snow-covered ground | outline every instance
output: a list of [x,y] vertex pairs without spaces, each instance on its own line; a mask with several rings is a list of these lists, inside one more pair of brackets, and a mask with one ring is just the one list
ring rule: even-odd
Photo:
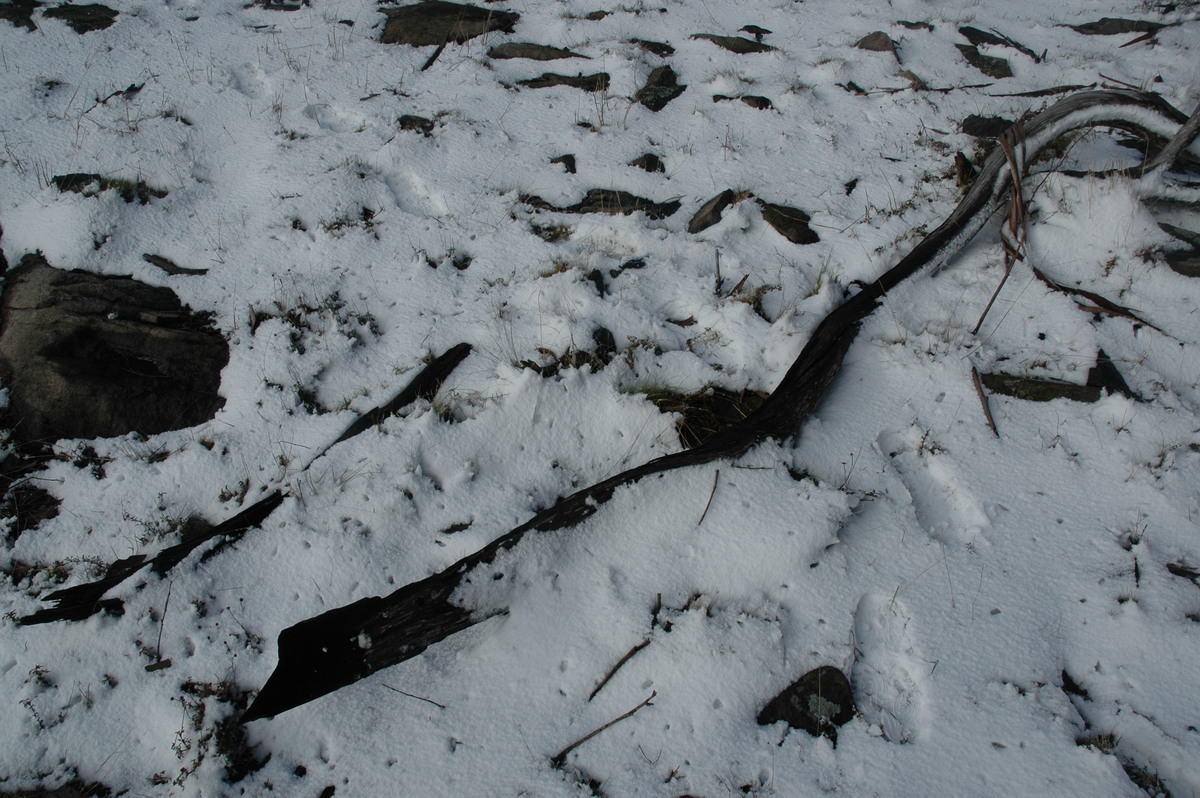
[[[30,477],[62,502],[56,516],[13,539],[0,554],[0,792],[64,785],[131,795],[994,795],[1200,795],[1200,545],[1200,281],[1174,272],[1158,253],[1177,245],[1157,222],[1200,231],[1197,206],[1150,206],[1127,177],[1029,176],[1028,247],[976,335],[971,332],[1004,272],[998,223],[944,269],[903,283],[864,325],[826,399],[794,440],[765,442],[740,459],[678,470],[621,489],[582,525],[530,537],[496,561],[516,577],[477,589],[510,610],[357,683],[278,716],[241,725],[237,717],[277,665],[276,635],[296,622],[439,572],[574,490],[681,447],[676,421],[647,398],[706,390],[771,392],[819,322],[853,283],[880,275],[957,204],[956,152],[977,161],[989,143],[961,131],[969,115],[1015,120],[1061,97],[1028,93],[1067,85],[1151,89],[1188,115],[1200,101],[1200,8],[1194,3],[919,0],[850,4],[835,0],[591,4],[582,0],[522,0],[487,7],[521,14],[514,28],[450,45],[423,71],[435,48],[381,43],[384,16],[372,0],[313,0],[290,12],[234,0],[121,2],[114,25],[82,34],[35,9],[35,32],[0,19],[0,243],[10,265],[38,250],[56,267],[132,277],[173,289],[190,308],[211,312],[232,353],[221,380],[225,406],[209,424],[164,434],[57,443],[57,458]],[[221,521],[281,485],[291,494],[262,526],[207,561],[197,553],[162,579],[148,573],[114,589],[126,612],[36,626],[17,625],[51,590],[95,579],[110,561],[177,543],[183,518]],[[755,718],[784,687],[823,664],[851,677],[858,712],[833,741]],[[989,392],[997,436],[986,423],[972,369],[1083,383],[1102,348],[1143,402],[1110,392],[1095,402],[1029,401]],[[357,416],[401,390],[428,359],[464,341],[474,348],[436,396],[311,460]],[[668,217],[539,211],[529,195],[564,209],[597,187],[682,206]],[[168,193],[145,204],[57,190],[50,178],[72,172],[141,181]],[[1077,139],[1062,157],[1073,170],[1134,164],[1137,155],[1104,131]],[[983,42],[978,52],[1008,61],[1012,77],[990,78],[965,59],[963,26],[1005,35],[1034,53]],[[820,241],[796,245],[766,222],[759,201],[804,210]],[[656,113],[633,99],[655,69],[669,64],[686,89]],[[1086,35],[1070,27],[1108,17],[1174,23],[1155,34]],[[504,41],[567,47],[581,57],[546,62],[488,57]],[[617,352],[608,364],[533,370],[594,347],[597,329],[611,331]],[[736,36],[751,23],[767,29],[768,52],[734,53],[695,33]],[[519,85],[546,72],[611,76],[605,91]],[[699,206],[729,188],[739,198],[713,227],[687,232]],[[1135,312],[1099,315],[1083,297],[1052,290],[1030,268]],[[207,274],[170,276],[141,257],[150,252]],[[854,47],[875,30],[892,37],[896,52]],[[551,762],[557,753],[653,696],[653,701]],[[630,165],[652,152],[664,171]],[[631,39],[671,44],[660,56]]]

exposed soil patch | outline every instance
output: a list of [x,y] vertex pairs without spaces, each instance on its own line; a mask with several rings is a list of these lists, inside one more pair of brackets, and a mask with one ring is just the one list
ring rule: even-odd
[[969,64],[990,77],[1001,79],[1014,76],[1006,59],[981,54],[977,47],[970,45],[957,44],[956,46]]
[[700,39],[709,41],[729,51],[740,54],[761,53],[777,50],[773,46],[741,37],[735,37],[701,33],[692,35],[691,39]]
[[652,71],[643,87],[636,93],[634,99],[652,111],[657,112],[666,106],[669,102],[682,94],[686,90],[687,86],[678,84],[676,72],[668,65],[658,67]]
[[38,28],[32,20],[32,12],[43,4],[34,0],[11,0],[11,2],[0,5],[0,18],[8,21],[17,27],[24,27],[31,33]]
[[151,187],[143,180],[133,181],[121,178],[110,178],[94,173],[72,173],[52,177],[51,181],[60,192],[73,192],[88,196],[94,196],[104,191],[111,190],[117,191],[125,202],[130,203],[137,201],[141,204],[147,204],[151,198],[164,198],[169,195],[167,190]]

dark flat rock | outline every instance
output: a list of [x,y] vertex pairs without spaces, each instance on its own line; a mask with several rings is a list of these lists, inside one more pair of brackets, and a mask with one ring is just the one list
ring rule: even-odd
[[186,309],[173,292],[131,279],[55,269],[39,256],[28,256],[8,275],[0,308],[0,368],[9,375],[10,408],[17,440],[35,442],[67,437],[87,438],[122,435],[134,431],[150,434],[192,426],[208,420],[225,402],[219,394],[220,374],[228,360],[228,346],[220,334],[207,327],[206,319]]
[[1152,33],[1168,26],[1167,24],[1144,20],[1133,20],[1121,18],[1110,18],[1106,17],[1094,22],[1067,26],[1076,32],[1085,35],[1115,35],[1133,33]]
[[694,215],[690,221],[687,229],[689,233],[695,234],[714,225],[720,221],[723,210],[735,201],[736,195],[731,189],[727,189],[706,202]]
[[571,58],[590,58],[567,49],[529,43],[508,42],[497,45],[489,49],[488,57],[495,59],[525,59],[541,61],[557,60]]
[[773,204],[758,200],[764,220],[779,233],[793,243],[803,245],[815,243],[820,240],[818,234],[809,227],[810,216],[803,211],[789,206]]
[[1011,69],[1005,59],[982,54],[974,45],[955,44],[969,64],[990,77],[1001,79],[1014,76]]
[[657,68],[652,71],[643,87],[636,92],[634,99],[652,111],[657,112],[666,106],[669,102],[682,94],[687,89],[686,85],[680,85],[677,81],[677,75],[668,64]]
[[675,48],[666,43],[659,42],[640,39],[635,39],[628,40],[632,43],[637,45],[643,49],[661,57],[667,57],[675,53]]
[[0,4],[0,18],[8,21],[17,27],[25,27],[30,33],[38,29],[32,18],[32,13],[43,4],[34,0],[11,0],[11,2]]
[[565,86],[589,92],[601,92],[607,90],[610,80],[608,73],[603,72],[590,75],[567,76],[554,73],[546,73],[536,78],[518,81],[518,84],[536,89]]
[[448,43],[463,43],[475,37],[494,31],[511,32],[519,18],[519,13],[435,0],[429,0],[413,5],[380,9],[387,17],[381,42],[421,46],[442,45]]
[[1047,402],[1057,399],[1066,399],[1090,404],[1099,401],[1101,394],[1100,387],[1070,383],[1054,380],[1019,376],[1001,373],[981,374],[981,381],[989,391],[1029,401]]
[[660,219],[669,217],[679,210],[681,203],[677,201],[657,203],[624,191],[605,189],[590,189],[582,201],[571,206],[559,207],[533,195],[524,195],[519,198],[524,203],[538,209],[569,213],[603,213],[613,215],[627,215],[637,211],[643,212],[652,219]]
[[651,153],[647,153],[630,162],[629,165],[637,167],[651,173],[658,172],[665,172],[665,168],[661,159],[658,155]]
[[789,727],[803,730],[814,736],[827,736],[836,743],[837,728],[853,718],[856,710],[851,685],[846,675],[833,666],[821,666],[805,674],[769,702],[758,714],[757,721],[760,725],[769,725],[783,720]]
[[707,40],[729,51],[740,54],[761,53],[777,50],[773,46],[742,37],[723,36],[714,34],[697,33],[689,38]]
[[855,48],[868,51],[881,52],[888,52],[895,54],[897,50],[896,42],[885,32],[881,31],[876,31],[864,36],[855,43]]
[[983,138],[998,138],[1015,123],[1011,120],[997,116],[983,116],[972,114],[965,118],[960,125],[962,132],[972,136]]
[[97,4],[75,5],[63,4],[46,10],[43,16],[63,20],[78,34],[106,29],[114,23],[118,15],[118,11],[103,5]]

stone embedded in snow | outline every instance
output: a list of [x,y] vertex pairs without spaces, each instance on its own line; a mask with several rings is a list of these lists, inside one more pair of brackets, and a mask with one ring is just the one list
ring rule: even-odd
[[877,52],[890,52],[895,54],[897,49],[895,41],[886,33],[882,31],[875,31],[859,39],[854,46],[858,49]]
[[30,32],[37,30],[37,26],[32,20],[33,11],[42,4],[33,0],[11,0],[11,2],[0,5],[0,18],[8,21],[17,27],[24,27]]
[[1065,399],[1085,403],[1096,403],[1101,397],[1101,387],[1039,378],[1019,376],[1001,373],[989,373],[980,375],[983,385],[990,391],[1029,401],[1045,402],[1057,399]]
[[786,238],[793,243],[803,245],[817,243],[820,239],[817,233],[809,227],[810,216],[801,210],[787,206],[768,203],[761,200],[756,200],[761,208],[764,221]]
[[644,50],[661,57],[666,57],[675,53],[675,48],[666,43],[645,40],[636,38],[628,40],[632,43],[637,45]]
[[821,666],[807,673],[776,696],[758,713],[757,722],[761,725],[769,725],[782,720],[792,728],[802,729],[815,736],[827,736],[836,744],[837,728],[853,718],[855,711],[854,698],[850,682],[842,671],[831,666]]
[[1086,35],[1112,35],[1132,33],[1153,33],[1169,25],[1163,23],[1141,20],[1132,20],[1120,18],[1110,18],[1106,17],[1095,22],[1066,26],[1078,33]]
[[607,90],[610,80],[608,73],[602,72],[590,75],[567,76],[554,73],[545,73],[539,77],[518,81],[518,84],[536,89],[564,86],[575,88],[588,92],[601,92]]
[[630,162],[629,165],[637,167],[651,173],[658,172],[665,172],[665,167],[660,157],[653,153],[647,153]]
[[727,189],[706,202],[694,215],[690,221],[687,229],[689,233],[695,234],[714,225],[720,221],[723,210],[735,201],[736,195],[731,189]]
[[490,48],[487,54],[489,58],[498,59],[526,59],[542,61],[555,60],[570,58],[590,58],[567,49],[529,43],[507,42]]
[[663,203],[657,203],[624,191],[605,189],[589,189],[582,201],[571,206],[558,207],[535,195],[521,195],[520,201],[537,209],[569,213],[603,213],[613,215],[627,215],[637,211],[643,211],[650,219],[661,219],[669,217],[679,210],[681,203],[675,200]]
[[520,15],[518,13],[434,0],[413,5],[380,9],[388,17],[380,42],[419,46],[440,45],[452,42],[460,44],[491,31],[511,32]]
[[974,45],[955,44],[969,64],[990,77],[1001,79],[1014,76],[1006,59],[982,54]]
[[1011,120],[997,116],[984,116],[972,114],[964,119],[960,126],[963,133],[980,138],[998,138],[1015,123]]
[[664,65],[653,70],[649,76],[645,84],[635,95],[634,99],[642,104],[650,110],[656,112],[665,107],[669,102],[682,94],[687,89],[686,85],[678,84],[676,72],[668,65]]
[[108,7],[98,4],[73,5],[63,4],[44,11],[44,16],[63,20],[77,33],[82,35],[88,32],[103,30],[111,26],[115,22],[118,12]]
[[0,363],[10,395],[9,411],[17,440],[33,443],[69,437],[86,438],[123,435],[133,431],[149,434],[196,425],[210,419],[225,401],[218,393],[221,371],[229,360],[226,340],[207,327],[204,319],[183,306],[172,291],[126,278],[55,269],[39,256],[26,256],[19,267],[8,273],[0,310]]
[[691,39],[700,39],[707,40],[725,49],[738,54],[761,53],[777,50],[773,46],[741,37],[724,36],[712,34],[699,33],[691,35]]

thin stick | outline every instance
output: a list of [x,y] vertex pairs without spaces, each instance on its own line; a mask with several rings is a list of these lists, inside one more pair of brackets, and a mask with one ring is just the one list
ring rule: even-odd
[[445,710],[447,707],[437,702],[430,699],[403,691],[383,682],[383,686],[405,696],[429,703],[441,709]]
[[649,645],[651,640],[647,639],[635,645],[623,656],[618,661],[608,672],[597,685],[589,695],[587,700],[590,702],[611,679],[619,669],[633,657],[637,653]]
[[703,525],[702,524],[711,506],[719,478],[720,471],[717,469],[714,475],[714,480],[711,492],[703,512],[697,524],[697,526]]
[[173,579],[168,583],[168,591],[164,603],[163,613],[160,619],[160,626],[156,643],[156,661],[162,661],[161,652],[161,642],[166,615],[169,607],[169,603],[173,586]]
[[556,768],[561,767],[564,763],[567,755],[580,745],[619,722],[632,716],[644,707],[652,705],[652,700],[657,696],[657,691],[652,691],[649,697],[627,712],[606,723],[572,743],[551,758],[551,764]]
[[1001,233],[1001,242],[1005,252],[1005,270],[1001,280],[991,296],[972,331],[972,335],[978,334],[986,317],[1010,275],[1015,262],[1024,259],[1023,249],[1026,238],[1027,213],[1023,202],[1021,177],[1024,170],[1024,164],[1019,167],[1013,143],[1024,143],[1024,129],[1019,123],[1000,137],[1000,143],[1009,166],[1013,184],[1007,221],[1010,237]]
[[999,437],[998,430],[991,414],[986,395],[984,391],[978,370],[973,365],[972,372],[973,382],[980,400],[986,422],[995,436]]

